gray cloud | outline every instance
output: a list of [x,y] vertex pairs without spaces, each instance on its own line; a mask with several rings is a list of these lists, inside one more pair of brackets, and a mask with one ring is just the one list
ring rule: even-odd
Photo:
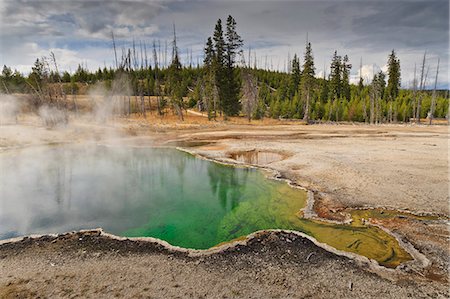
[[430,64],[434,64],[441,56],[442,82],[447,85],[448,62],[449,6],[448,1],[433,0],[429,1],[373,1],[369,0],[351,1],[140,1],[90,1],[76,0],[48,1],[5,0],[0,3],[0,30],[1,52],[0,63],[15,66],[24,70],[31,65],[36,55],[28,52],[44,53],[52,49],[60,54],[72,70],[76,69],[75,60],[80,59],[88,62],[91,68],[112,63],[112,57],[110,35],[113,30],[120,46],[135,38],[151,43],[153,39],[170,42],[172,33],[172,23],[176,24],[182,58],[188,49],[201,61],[203,45],[207,37],[212,33],[217,18],[225,19],[229,13],[237,20],[239,32],[244,39],[246,48],[250,46],[256,53],[261,67],[267,59],[270,67],[283,69],[287,62],[287,54],[299,53],[302,57],[307,33],[312,44],[318,72],[323,70],[323,64],[328,65],[335,48],[341,55],[348,54],[354,67],[352,73],[356,75],[361,56],[365,65],[385,66],[390,49],[397,49],[402,65],[402,79],[405,86],[410,82],[415,63],[420,63],[423,52],[428,51]]
[[106,39],[110,38],[110,31],[119,28],[127,27],[141,33],[143,29],[155,26],[150,22],[163,8],[162,2],[152,1],[82,1],[84,0],[73,1],[63,0],[59,1],[39,0],[35,1],[21,0],[5,0],[2,12],[2,29],[15,29],[17,33],[25,35],[36,35],[45,37],[49,35],[49,30],[55,27],[60,29],[67,34],[77,35],[78,33],[93,34],[97,38],[102,38]]
[[365,6],[372,11],[369,15],[358,17],[353,20],[352,32],[355,34],[355,39],[348,45],[364,45],[377,48],[377,49],[387,44],[397,47],[422,48],[425,47],[438,50],[447,47],[448,43],[449,21],[449,1],[430,1],[416,2],[394,1],[387,5],[383,2],[375,2]]

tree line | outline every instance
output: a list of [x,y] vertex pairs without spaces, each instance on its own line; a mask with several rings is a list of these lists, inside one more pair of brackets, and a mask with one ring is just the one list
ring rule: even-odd
[[[172,53],[170,64],[163,67],[158,60],[157,47],[153,41],[153,59],[148,58],[146,45],[134,43],[130,49],[123,48],[119,62],[114,36],[112,38],[115,57],[115,67],[104,67],[92,72],[80,64],[74,73],[59,72],[55,57],[37,59],[28,77],[4,65],[0,78],[1,82],[0,89],[2,93],[24,93],[51,94],[51,86],[59,85],[60,95],[78,94],[81,85],[92,86],[101,81],[106,89],[121,93],[121,87],[114,83],[121,77],[129,86],[129,93],[123,100],[128,102],[126,114],[137,112],[144,114],[153,110],[163,117],[167,108],[172,109],[183,120],[183,111],[194,107],[207,113],[209,119],[214,121],[217,117],[246,116],[249,120],[267,117],[282,119],[301,119],[307,122],[328,121],[349,121],[370,123],[403,122],[417,121],[421,118],[448,118],[449,90],[437,90],[439,64],[434,79],[428,72],[425,53],[420,67],[415,73],[411,89],[401,88],[401,65],[394,49],[387,57],[388,73],[380,71],[374,75],[370,83],[360,76],[358,84],[350,84],[350,72],[352,68],[347,55],[341,55],[335,50],[331,61],[329,75],[317,78],[311,42],[306,43],[302,63],[296,53],[290,62],[289,73],[257,68],[244,59],[242,38],[237,32],[237,22],[229,15],[224,26],[218,18],[211,36],[207,39],[204,49],[204,59],[202,64],[182,66],[179,56],[175,26],[173,30]],[[144,102],[149,95],[157,98],[156,107]],[[434,80],[434,90],[424,90],[429,79]],[[131,96],[135,97],[136,104],[132,105]]]

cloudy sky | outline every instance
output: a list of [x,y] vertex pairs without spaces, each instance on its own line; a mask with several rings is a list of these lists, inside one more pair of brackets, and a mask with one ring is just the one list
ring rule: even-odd
[[5,64],[28,74],[36,57],[47,56],[53,50],[61,70],[74,71],[80,63],[91,69],[113,65],[114,59],[111,38],[111,30],[115,35],[118,48],[130,46],[133,39],[150,47],[154,40],[159,41],[163,52],[166,41],[170,44],[173,22],[177,29],[178,44],[184,63],[188,58],[187,53],[192,51],[192,61],[202,61],[202,51],[206,38],[211,35],[217,18],[225,19],[230,14],[236,19],[238,32],[244,38],[246,58],[250,46],[253,58],[255,54],[258,66],[286,70],[286,61],[296,53],[302,56],[307,37],[312,44],[317,74],[328,73],[331,58],[335,49],[341,55],[348,55],[353,66],[352,73],[353,81],[358,78],[361,58],[363,63],[362,76],[368,79],[372,77],[373,72],[386,69],[387,55],[395,48],[401,61],[403,87],[410,87],[415,65],[420,66],[423,55],[427,50],[428,85],[432,85],[435,74],[438,56],[441,60],[439,86],[448,88],[449,56],[449,0],[416,1],[412,0],[374,1],[370,0],[348,1],[183,1],[127,1],[101,0],[97,1],[69,0],[52,1],[0,0],[0,65]]

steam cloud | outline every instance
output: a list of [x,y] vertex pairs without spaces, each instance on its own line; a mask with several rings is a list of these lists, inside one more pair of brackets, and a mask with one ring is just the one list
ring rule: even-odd
[[17,123],[17,118],[19,111],[19,106],[18,99],[12,95],[0,94],[0,125],[10,124],[13,123]]

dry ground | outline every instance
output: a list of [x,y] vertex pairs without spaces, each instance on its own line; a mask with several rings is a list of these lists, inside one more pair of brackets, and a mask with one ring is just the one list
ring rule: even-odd
[[263,234],[251,240],[244,246],[237,246],[216,254],[200,257],[190,257],[185,254],[168,251],[156,243],[133,241],[119,241],[100,236],[95,232],[63,235],[58,237],[43,237],[33,241],[28,239],[16,244],[0,246],[0,268],[4,275],[0,276],[0,298],[24,298],[28,297],[55,298],[109,298],[116,297],[139,298],[408,298],[445,298],[450,295],[444,284],[420,278],[413,280],[402,278],[391,281],[369,272],[352,260],[338,256],[316,246],[309,240],[287,233],[275,233]]
[[[428,257],[433,264],[427,269],[394,277],[392,282],[366,271],[363,266],[345,258],[338,257],[300,239],[290,243],[276,234],[274,242],[256,241],[241,251],[231,250],[200,261],[161,251],[132,251],[121,255],[123,245],[109,243],[102,239],[94,239],[96,245],[84,250],[77,240],[42,240],[21,246],[0,247],[0,297],[19,295],[25,297],[59,297],[138,296],[159,298],[172,297],[296,297],[327,298],[336,297],[361,298],[448,297],[448,274],[450,253],[448,224],[446,220],[428,222],[397,219],[393,221],[380,221],[381,225],[408,241]],[[7,150],[18,147],[64,142],[127,140],[150,145],[162,145],[171,140],[212,142],[192,149],[199,154],[221,160],[227,160],[231,153],[244,151],[277,152],[286,158],[263,166],[279,170],[284,176],[314,191],[317,199],[315,209],[323,216],[339,218],[339,212],[348,207],[381,206],[450,216],[449,207],[448,147],[449,135],[448,126],[425,126],[389,125],[377,126],[353,125],[305,125],[301,123],[270,120],[248,123],[243,119],[209,122],[203,116],[189,115],[184,123],[178,121],[176,116],[169,115],[164,118],[153,116],[113,120],[108,125],[74,120],[69,127],[50,129],[40,126],[39,120],[31,117],[19,118],[20,125],[0,126],[0,148]],[[318,252],[316,263],[304,262],[311,251]]]
[[293,125],[285,126],[278,125],[269,127],[253,127],[232,128],[218,132],[217,131],[182,134],[181,138],[204,140],[218,140],[220,147],[212,148],[198,148],[197,152],[212,157],[219,158],[227,156],[227,152],[240,151],[269,151],[289,154],[288,158],[278,162],[272,162],[268,166],[278,170],[307,188],[326,193],[336,202],[344,206],[356,207],[367,206],[381,206],[449,215],[449,207],[448,144],[449,140],[448,127],[364,126],[338,125],[297,126]]

